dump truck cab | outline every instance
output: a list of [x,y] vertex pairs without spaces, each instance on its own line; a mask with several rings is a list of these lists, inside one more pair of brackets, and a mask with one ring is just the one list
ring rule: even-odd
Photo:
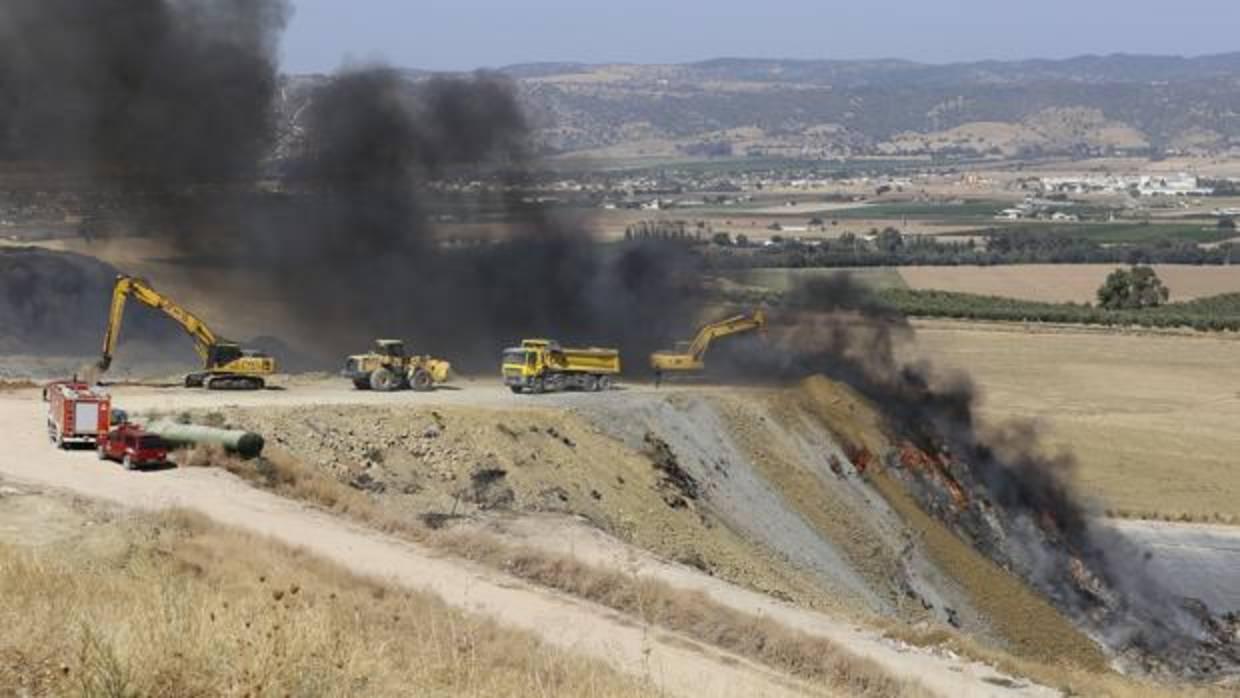
[[119,462],[128,470],[149,465],[161,465],[167,462],[168,446],[159,436],[145,431],[136,425],[127,423],[116,427],[99,438],[97,452],[99,460],[111,460]]
[[587,348],[564,348],[557,341],[546,339],[525,339],[520,346],[503,350],[501,358],[501,373],[504,383],[515,393],[540,393],[574,388],[589,391],[607,390],[613,386],[615,376],[620,373],[620,360],[618,350],[593,347]]

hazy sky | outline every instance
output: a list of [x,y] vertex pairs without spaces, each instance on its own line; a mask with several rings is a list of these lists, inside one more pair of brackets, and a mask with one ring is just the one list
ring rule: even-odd
[[860,58],[893,57],[938,62],[995,58],[1062,57],[1086,53],[1157,53],[1194,55],[1240,50],[1240,0],[784,0],[294,0],[297,12],[285,37],[285,69],[292,72],[329,71],[348,61],[382,60],[399,66],[438,69],[468,69],[534,61],[633,62],[678,62],[725,56],[811,58]]

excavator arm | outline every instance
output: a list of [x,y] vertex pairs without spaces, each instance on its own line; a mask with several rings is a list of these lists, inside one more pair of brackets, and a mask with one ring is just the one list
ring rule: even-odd
[[748,315],[740,315],[703,326],[699,331],[690,345],[687,353],[696,361],[700,362],[703,358],[712,341],[731,335],[758,330],[765,330],[766,320],[764,311],[758,310]]
[[153,288],[145,280],[120,274],[115,282],[99,368],[104,371],[110,367],[118,341],[127,299],[132,298],[169,316],[193,339],[195,350],[209,369],[211,349],[219,342],[217,336],[202,320]]
[[698,371],[704,369],[704,356],[714,340],[736,334],[754,331],[764,331],[766,327],[766,317],[764,311],[758,310],[752,313],[739,315],[705,325],[698,332],[692,341],[673,350],[658,351],[651,355],[651,367],[656,373]]

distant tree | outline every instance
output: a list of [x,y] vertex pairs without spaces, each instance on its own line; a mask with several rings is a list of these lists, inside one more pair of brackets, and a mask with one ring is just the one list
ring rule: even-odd
[[1231,231],[1235,231],[1237,227],[1236,224],[1235,219],[1230,217],[1219,218],[1217,225],[1218,230]]
[[895,253],[903,247],[904,243],[902,235],[896,228],[888,227],[878,233],[875,244],[878,250],[889,253]]
[[712,237],[712,242],[717,245],[724,246],[733,246],[733,241],[729,233],[725,232],[717,232]]
[[767,230],[778,231],[782,231],[783,229],[782,225],[777,222],[773,222],[767,226]]
[[822,228],[825,224],[823,219],[819,217],[812,217],[808,222],[808,226],[812,228],[815,227]]
[[736,236],[735,241],[736,246],[741,247],[748,247],[750,242],[748,236],[742,233]]
[[1129,269],[1118,268],[1109,275],[1102,286],[1098,289],[1097,296],[1099,303],[1103,308],[1115,310],[1124,309],[1139,309],[1159,306],[1167,301],[1170,295],[1169,290],[1158,277],[1153,268],[1148,266],[1134,266]]

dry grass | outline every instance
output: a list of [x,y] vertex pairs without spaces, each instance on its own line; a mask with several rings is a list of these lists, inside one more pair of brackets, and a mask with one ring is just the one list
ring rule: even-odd
[[989,424],[1010,419],[1031,419],[1042,424],[1048,448],[1073,452],[1079,465],[1073,477],[1081,493],[1121,517],[1232,523],[1240,519],[1240,473],[1235,456],[1240,449],[1240,364],[1235,359],[1240,343],[1224,336],[1186,336],[1090,332],[1064,329],[1027,331],[1020,328],[964,323],[925,322],[917,325],[917,345],[908,349],[909,357],[927,357],[939,366],[967,370],[983,396],[981,415]]
[[438,535],[437,543],[463,556],[503,570],[522,579],[584,598],[652,624],[680,632],[690,637],[853,696],[892,697],[926,696],[930,694],[915,683],[894,678],[876,663],[850,653],[829,640],[787,628],[771,620],[738,611],[714,602],[704,593],[677,589],[666,583],[588,566],[574,559],[533,549],[508,546],[489,536],[472,533],[447,533]]
[[[1119,265],[1109,264],[1088,265],[1007,265],[987,267],[902,267],[899,273],[910,288],[961,292],[1051,302],[1096,302],[1096,290],[1101,286],[1107,275]],[[1155,265],[1158,274],[1171,290],[1173,299],[1178,301],[1226,293],[1240,292],[1240,266]]]
[[284,496],[310,502],[334,512],[355,518],[377,529],[403,536],[506,572],[524,580],[592,601],[657,626],[663,627],[805,679],[819,681],[852,695],[879,698],[913,698],[927,694],[916,684],[892,678],[878,664],[850,653],[828,640],[786,628],[774,622],[715,603],[704,594],[679,590],[661,582],[595,568],[568,558],[533,549],[509,547],[486,534],[431,530],[417,521],[386,510],[365,495],[275,449],[265,458],[246,462],[210,448],[197,448],[184,453],[183,466],[216,465]]
[[11,392],[36,388],[40,386],[34,382],[29,380],[9,380],[0,380],[0,392]]
[[1024,583],[960,540],[944,526],[924,512],[905,492],[900,484],[878,470],[868,474],[868,479],[917,535],[921,546],[940,568],[948,571],[964,588],[973,604],[987,619],[1015,655],[1043,664],[1074,667],[1097,673],[1107,669],[1107,658],[1096,645],[1067,621],[1048,601],[1027,587]]
[[428,596],[395,590],[299,552],[250,535],[212,525],[196,515],[174,512],[145,518],[81,539],[35,549],[0,546],[0,675],[0,685],[18,695],[140,696],[295,695],[501,695],[622,697],[648,695],[649,688],[614,673],[605,666],[546,648],[538,639],[450,609]]

